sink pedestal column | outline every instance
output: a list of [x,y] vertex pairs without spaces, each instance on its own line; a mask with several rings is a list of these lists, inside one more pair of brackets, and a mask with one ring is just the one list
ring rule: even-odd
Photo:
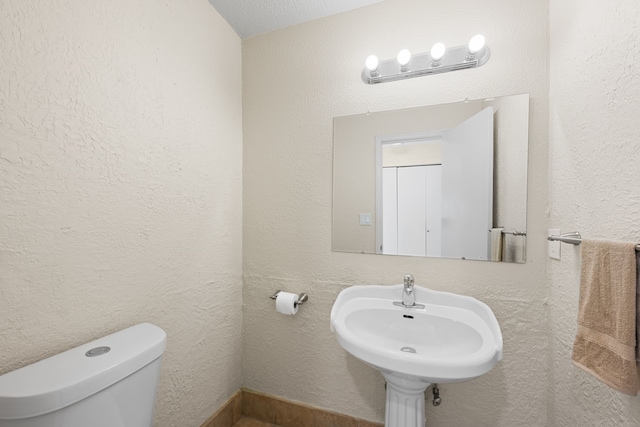
[[386,389],[385,427],[425,427],[425,397],[424,393],[426,389],[430,384],[416,379],[410,379],[390,373],[382,373],[387,382]]

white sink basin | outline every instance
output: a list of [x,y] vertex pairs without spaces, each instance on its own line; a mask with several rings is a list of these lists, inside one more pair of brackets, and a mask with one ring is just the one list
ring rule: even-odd
[[414,290],[416,304],[422,304],[424,308],[410,308],[394,305],[393,302],[401,300],[404,285],[384,286],[370,285],[349,287],[341,292],[335,302],[331,314],[331,327],[341,346],[355,357],[387,374],[394,374],[409,379],[414,379],[427,383],[440,383],[461,381],[479,376],[491,370],[502,357],[503,351],[502,335],[497,320],[489,307],[476,299],[451,293],[434,291],[416,286]]

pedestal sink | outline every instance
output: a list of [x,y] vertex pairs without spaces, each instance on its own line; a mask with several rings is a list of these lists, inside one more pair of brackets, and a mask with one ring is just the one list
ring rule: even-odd
[[338,295],[331,312],[331,328],[341,346],[348,352],[365,363],[381,371],[387,382],[387,395],[385,419],[385,427],[425,427],[424,392],[431,383],[442,383],[464,381],[487,373],[502,359],[503,343],[500,328],[493,312],[487,305],[471,297],[431,290],[417,286],[413,288],[415,307],[402,306],[403,285],[384,286],[370,285],[349,287]]

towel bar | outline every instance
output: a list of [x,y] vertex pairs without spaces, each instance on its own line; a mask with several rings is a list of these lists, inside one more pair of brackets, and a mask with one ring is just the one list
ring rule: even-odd
[[[580,245],[582,241],[581,236],[579,232],[572,232],[568,233],[565,233],[558,236],[553,235],[549,235],[546,240],[553,241],[559,241],[565,243],[576,245]],[[640,244],[636,246],[636,251],[640,251]]]

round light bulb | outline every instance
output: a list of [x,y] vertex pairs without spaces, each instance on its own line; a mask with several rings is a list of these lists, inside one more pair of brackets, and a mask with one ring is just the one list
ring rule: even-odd
[[436,61],[440,60],[444,54],[446,50],[446,48],[444,44],[440,42],[439,42],[435,44],[434,44],[430,52],[432,59]]
[[404,67],[410,62],[411,58],[411,52],[407,49],[403,49],[398,53],[397,60],[399,64],[403,67]]
[[379,61],[376,55],[371,55],[366,58],[366,63],[365,61],[366,68],[370,71],[374,71],[378,68]]
[[472,37],[468,45],[469,53],[474,54],[481,50],[485,45],[485,38],[483,35],[479,34]]

